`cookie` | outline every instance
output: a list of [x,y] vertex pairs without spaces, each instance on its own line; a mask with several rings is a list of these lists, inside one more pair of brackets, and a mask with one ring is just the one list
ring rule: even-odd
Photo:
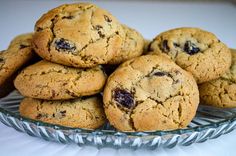
[[143,53],[144,49],[145,42],[144,39],[140,33],[133,29],[128,27],[129,26],[123,25],[121,26],[123,27],[125,34],[125,38],[120,52],[116,54],[114,58],[110,61],[109,60],[109,64],[119,64],[129,59],[139,56]]
[[1,51],[0,54],[0,97],[4,97],[14,89],[13,80],[15,78],[17,71],[27,64],[35,55],[32,48],[31,44],[32,38],[33,33],[26,33],[28,34],[23,34],[16,37],[12,40],[7,50]]
[[165,53],[181,67],[186,70],[193,74],[198,84],[212,80],[218,78],[222,75],[227,71],[231,64],[231,54],[229,48],[223,43],[213,34],[209,32],[196,28],[176,28],[178,29],[173,29],[162,33],[155,38],[150,44],[149,49],[152,54]]
[[194,117],[199,103],[199,94],[196,82],[192,75],[182,69],[172,61],[166,57],[161,55],[158,56],[154,55],[145,55],[128,61],[124,63],[110,75],[104,90],[103,97],[104,107],[107,118],[112,125],[119,130],[124,131],[142,131],[165,130],[176,129],[186,127]]
[[71,100],[63,101],[51,101],[29,98],[24,98],[20,104],[19,110],[21,116],[29,118],[34,120],[38,120],[44,122],[59,125],[76,128],[78,128],[95,129],[101,126],[105,123],[106,120],[104,112],[102,106],[102,98],[99,96],[94,96],[92,97],[85,97]]
[[95,67],[90,69],[82,69],[69,67],[49,62],[45,61],[41,61],[33,65],[29,66],[23,70],[21,72],[16,78],[14,82],[15,86],[22,95],[28,97],[40,99],[53,100],[72,99],[83,96],[92,95],[98,93],[102,90],[106,80],[106,75],[100,66]]
[[10,43],[8,47],[8,49],[9,49],[13,48],[18,50],[21,49],[27,50],[24,48],[31,48],[32,50],[32,43],[31,43],[32,41],[33,33],[24,33],[26,34],[22,34],[15,37]]
[[231,49],[232,53],[232,64],[230,68],[224,75],[219,78],[218,79],[207,82],[200,85],[199,84],[200,97],[201,103],[207,105],[218,107],[227,108],[232,108],[236,107],[236,50]]
[[122,27],[116,18],[114,17],[108,12],[92,4],[86,3],[78,3],[74,4],[68,4],[62,5],[56,8],[51,10],[47,13],[42,16],[36,23],[35,28],[35,33],[33,41],[34,48],[37,53],[43,58],[48,61],[70,66],[84,68],[90,67],[94,67],[99,64],[105,64],[114,57],[114,55],[120,51],[123,42],[124,34]]

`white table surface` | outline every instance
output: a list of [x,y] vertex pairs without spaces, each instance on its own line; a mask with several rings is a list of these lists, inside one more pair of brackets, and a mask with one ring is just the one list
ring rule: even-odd
[[[104,8],[107,9],[122,22],[136,29],[142,33],[145,38],[151,39],[159,33],[168,29],[177,27],[186,26],[200,27],[201,28],[213,32],[219,37],[221,41],[226,43],[229,47],[236,48],[236,6],[229,3],[180,3],[176,2],[132,1],[127,2],[123,1],[116,1],[96,1],[95,3]],[[235,147],[236,143],[236,130],[217,139],[206,141],[208,142],[194,144],[188,147],[178,146],[172,149],[165,149],[161,148],[154,151],[140,150],[134,151],[127,149],[122,149],[118,150],[109,148],[96,149],[95,147],[79,147],[76,145],[65,145],[52,142],[48,142],[38,138],[31,137],[26,134],[18,132],[0,123],[0,156],[40,156],[44,155],[53,156],[70,155],[91,156],[100,155],[98,156],[135,155],[139,156],[152,155],[164,156],[167,155],[173,155],[186,156],[184,155],[198,156],[202,155],[213,156],[232,156],[236,155]],[[6,0],[4,1],[0,1],[0,50],[6,49],[10,41],[14,36],[23,33],[33,31],[34,24],[41,15],[50,9],[64,3],[68,3],[71,1],[49,1],[43,0],[33,1],[27,0],[23,1],[18,0],[12,1]]]

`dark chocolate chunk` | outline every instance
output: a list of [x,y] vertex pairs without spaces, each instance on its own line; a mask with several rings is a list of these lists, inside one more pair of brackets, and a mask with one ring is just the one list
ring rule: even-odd
[[108,22],[109,22],[109,23],[113,21],[106,15],[104,15],[104,19]]
[[127,91],[122,89],[117,88],[117,90],[116,88],[113,92],[113,97],[115,100],[117,102],[123,106],[127,108],[131,108],[134,104],[134,102],[133,95]]
[[164,76],[168,75],[168,73],[164,72],[155,72],[154,75],[157,76],[161,76],[159,77]]
[[75,93],[68,90],[66,90],[66,94],[70,95],[72,97],[77,97],[79,96],[75,94]]
[[36,117],[36,119],[41,119],[42,118],[42,114],[39,113]]
[[56,50],[61,51],[66,51],[71,52],[75,51],[76,48],[74,44],[67,40],[63,38],[59,39],[58,38],[55,42]]
[[159,72],[155,72],[153,75],[161,77],[166,76],[172,78],[172,75],[170,73],[162,71],[157,71]]
[[98,25],[97,24],[94,28],[97,30],[99,30],[103,28],[102,26]]
[[61,18],[63,19],[73,19],[75,17],[70,15],[69,16],[65,16]]
[[30,46],[26,45],[20,44],[20,49],[22,49]]
[[190,55],[193,55],[199,52],[200,51],[200,47],[199,49],[195,44],[190,41],[187,41],[184,46],[184,51]]
[[164,52],[169,52],[170,49],[168,45],[168,40],[164,40],[162,43],[162,45]]
[[101,31],[98,31],[99,36],[102,38],[106,37],[105,36]]
[[66,116],[66,110],[62,111],[60,111],[61,116],[64,117]]
[[180,44],[176,43],[173,43],[175,47],[180,47]]
[[94,29],[98,31],[98,35],[102,38],[106,37],[105,36],[101,31],[102,28],[104,28],[100,25],[95,25],[97,26],[93,26]]
[[103,27],[99,25],[97,25],[93,28],[98,31],[99,36],[102,38],[106,37],[105,36],[101,31],[101,30]]
[[38,32],[42,31],[43,29],[44,28],[37,27],[36,30]]

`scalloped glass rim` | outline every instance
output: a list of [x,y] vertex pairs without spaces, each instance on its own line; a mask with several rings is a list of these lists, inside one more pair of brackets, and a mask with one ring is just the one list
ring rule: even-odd
[[16,118],[21,121],[24,122],[32,123],[38,126],[43,126],[55,129],[56,130],[72,130],[76,132],[85,133],[94,133],[106,135],[127,135],[132,137],[133,136],[139,136],[152,135],[161,136],[171,134],[180,134],[189,133],[197,131],[199,132],[200,131],[206,130],[210,128],[216,128],[226,124],[229,124],[235,121],[236,121],[236,115],[230,118],[231,117],[226,118],[223,120],[216,123],[212,123],[195,127],[190,127],[182,129],[171,130],[167,131],[154,131],[134,132],[124,132],[113,130],[106,130],[98,129],[94,130],[90,129],[74,128],[67,127],[59,125],[52,124],[34,120],[27,118],[21,116],[10,111],[6,110],[0,106],[0,112],[4,114],[9,117],[9,116],[12,117]]

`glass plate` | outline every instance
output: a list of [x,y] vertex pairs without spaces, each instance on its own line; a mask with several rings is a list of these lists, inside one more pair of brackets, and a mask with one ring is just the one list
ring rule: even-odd
[[12,127],[17,130],[28,134],[32,136],[43,138],[44,140],[51,141],[56,141],[62,143],[75,143],[80,146],[87,145],[91,145],[99,147],[128,148],[137,149],[135,148],[157,149],[155,148],[164,147],[171,148],[177,145],[183,145],[185,146],[190,145],[193,143],[198,143],[203,142],[209,139],[213,139],[218,137],[223,134],[231,132],[235,128],[236,124],[236,109],[221,109],[205,106],[200,106],[196,116],[187,128],[183,129],[168,131],[139,132],[128,132],[126,133],[117,131],[108,124],[108,123],[99,129],[93,130],[74,128],[65,127],[41,122],[28,119],[20,116],[18,110],[19,104],[22,98],[23,98],[17,91],[13,91],[11,94],[4,98],[0,99],[0,118],[1,122],[8,126]]

